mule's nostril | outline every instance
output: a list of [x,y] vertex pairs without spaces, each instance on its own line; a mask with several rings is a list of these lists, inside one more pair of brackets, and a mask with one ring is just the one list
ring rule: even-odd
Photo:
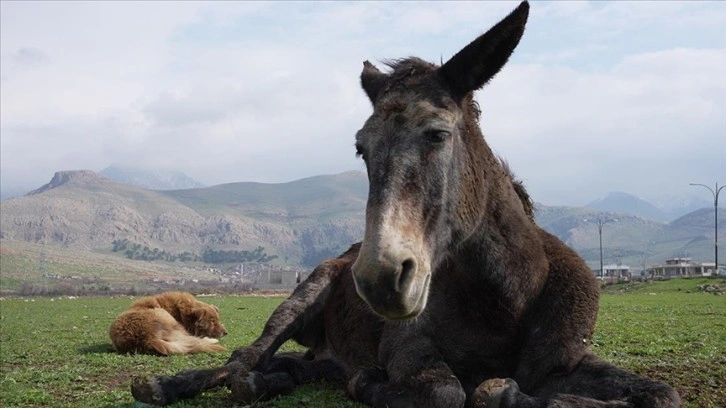
[[416,263],[414,259],[410,258],[402,262],[401,269],[396,282],[395,288],[397,292],[401,292],[405,290],[410,284],[414,278],[415,273],[416,269]]

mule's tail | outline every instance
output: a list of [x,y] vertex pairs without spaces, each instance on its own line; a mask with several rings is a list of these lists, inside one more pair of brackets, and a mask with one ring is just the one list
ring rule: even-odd
[[292,338],[314,351],[325,347],[325,336],[323,318],[323,310],[331,290],[331,281],[353,263],[357,257],[360,247],[359,243],[354,245],[342,255],[337,258],[326,260],[314,269],[310,276],[298,285],[291,295],[277,307],[268,320],[260,337],[247,347],[240,348],[234,351],[227,363],[238,362],[249,370],[263,371],[270,359],[283,343]]
[[176,354],[181,355],[185,354],[209,352],[223,351],[227,349],[218,343],[217,339],[205,337],[195,337],[185,333],[175,333],[172,339],[157,338],[151,339],[148,343],[149,348],[163,355],[169,355]]

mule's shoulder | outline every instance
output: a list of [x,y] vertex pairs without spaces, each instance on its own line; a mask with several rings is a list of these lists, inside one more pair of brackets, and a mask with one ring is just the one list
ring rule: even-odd
[[549,273],[574,281],[577,285],[583,289],[593,287],[599,292],[599,286],[593,272],[576,252],[557,237],[538,227],[539,232],[548,261],[550,269]]
[[581,322],[577,326],[581,328],[587,327],[588,334],[582,337],[587,337],[592,334],[599,306],[599,300],[600,292],[599,285],[594,273],[580,256],[557,237],[541,229],[540,233],[548,259],[549,267],[549,274],[545,286],[544,297],[556,298],[563,308],[563,312],[568,313],[569,319],[575,322]]

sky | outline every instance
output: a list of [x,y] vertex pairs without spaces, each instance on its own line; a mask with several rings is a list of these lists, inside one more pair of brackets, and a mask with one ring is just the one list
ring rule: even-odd
[[[1,2],[0,7],[0,187],[3,191],[30,190],[47,183],[56,171],[83,169],[98,171],[112,164],[148,169],[180,171],[207,185],[244,181],[284,182],[315,175],[365,169],[362,160],[355,158],[354,136],[372,110],[358,82],[364,59],[381,67],[386,59],[415,56],[437,63],[447,59],[510,12],[519,2],[74,2]],[[476,95],[483,112],[481,127],[492,149],[507,160],[537,202],[549,205],[583,205],[612,191],[623,191],[654,201],[692,194],[712,200],[709,192],[692,187],[688,183],[726,184],[726,2],[628,1],[532,2],[528,25],[521,43],[504,69]]]

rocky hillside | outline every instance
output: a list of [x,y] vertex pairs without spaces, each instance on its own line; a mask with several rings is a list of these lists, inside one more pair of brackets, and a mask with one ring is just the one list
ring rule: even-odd
[[[713,261],[714,214],[713,209],[706,208],[695,211],[669,223],[651,220],[634,215],[615,212],[601,212],[591,208],[575,207],[550,207],[538,205],[536,214],[538,224],[561,239],[578,252],[594,268],[599,268],[599,241],[598,220],[607,220],[602,227],[603,262],[607,264],[619,262],[630,266],[632,270],[639,270],[646,265],[661,263],[667,258],[676,257],[689,257],[698,262]],[[719,209],[719,225],[726,225],[726,210]],[[726,242],[726,227],[719,228],[719,241]]]
[[[58,172],[49,183],[25,196],[2,201],[0,239],[61,246],[69,249],[107,253],[120,241],[129,243],[121,249],[146,247],[148,252],[175,254],[187,253],[200,255],[209,249],[217,251],[252,251],[263,246],[265,256],[276,257],[275,262],[291,265],[315,266],[321,259],[335,256],[362,237],[364,229],[364,212],[367,195],[367,178],[362,172],[349,172],[336,175],[311,177],[287,183],[271,184],[245,182],[190,189],[155,191],[123,184],[87,170]],[[713,210],[707,208],[693,212],[670,223],[655,221],[634,215],[579,207],[552,207],[537,205],[537,223],[579,252],[592,267],[599,267],[599,237],[596,219],[614,220],[603,225],[603,263],[625,263],[638,270],[645,264],[658,263],[669,257],[692,257],[696,262],[713,260]],[[726,243],[726,210],[719,210],[720,240]]]
[[207,248],[222,250],[252,250],[262,245],[268,255],[276,255],[280,260],[295,264],[315,265],[322,258],[339,253],[362,236],[367,181],[364,174],[355,172],[331,176],[322,176],[281,184],[238,183],[206,188],[161,192],[121,184],[90,171],[58,171],[49,183],[23,197],[9,199],[2,202],[0,238],[5,239],[66,246],[73,249],[109,251],[114,240],[127,240],[133,243],[173,253],[189,252],[199,254]]

